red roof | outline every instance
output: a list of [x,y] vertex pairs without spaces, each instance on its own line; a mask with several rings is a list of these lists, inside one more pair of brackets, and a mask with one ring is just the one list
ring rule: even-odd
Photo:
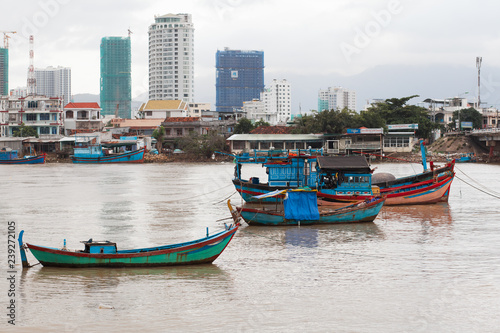
[[95,108],[99,109],[100,107],[98,103],[94,102],[82,102],[78,103],[73,102],[69,103],[63,108]]
[[282,126],[260,126],[250,132],[250,134],[289,134],[291,133],[292,127]]
[[169,117],[165,119],[165,122],[193,122],[198,121],[201,119],[198,117]]

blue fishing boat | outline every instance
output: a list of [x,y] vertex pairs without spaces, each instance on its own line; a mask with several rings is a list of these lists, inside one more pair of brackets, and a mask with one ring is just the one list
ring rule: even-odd
[[456,158],[447,157],[447,161],[450,161],[455,160],[456,163],[462,163],[475,162],[477,161],[475,153],[461,153],[463,154],[458,154],[460,155]]
[[228,206],[232,214],[234,220],[238,222],[240,217],[250,225],[275,226],[325,224],[369,222],[374,221],[383,206],[385,199],[384,197],[373,197],[364,201],[338,208],[329,206],[318,206],[318,203],[315,191],[292,190],[284,190],[286,195],[282,205],[264,205],[261,207],[252,207],[250,203],[244,206],[233,208],[229,201]]
[[100,144],[98,138],[86,138],[75,142],[74,153],[71,157],[73,163],[89,163],[93,164],[112,163],[142,163],[144,159],[145,148],[138,148],[136,140],[122,140]]
[[23,267],[29,267],[25,248],[29,250],[38,261],[44,266],[76,268],[87,267],[145,267],[202,264],[212,263],[225,249],[238,229],[239,224],[233,224],[225,227],[225,230],[212,235],[207,234],[205,238],[183,243],[145,248],[126,250],[118,250],[116,243],[107,241],[95,241],[91,239],[83,242],[84,250],[68,250],[65,246],[61,249],[36,245],[28,243],[23,243],[24,230],[20,232],[18,239]]
[[0,151],[0,164],[41,164],[45,163],[46,154],[34,155],[27,155],[23,157],[18,157],[18,151],[3,147]]
[[[257,202],[273,203],[281,201],[279,197],[267,197],[259,199],[254,198],[259,195],[271,192],[303,187],[307,186],[313,188],[317,187],[316,157],[323,155],[323,150],[306,149],[308,150],[254,150],[252,154],[246,153],[239,155],[232,155],[235,159],[235,173],[232,181],[235,187],[238,192],[246,202]],[[253,177],[246,179],[242,177],[242,173],[243,165],[256,164],[261,165],[266,168],[266,172],[268,176],[268,180],[262,180],[257,177]]]
[[[253,155],[246,154],[235,157],[235,176],[232,181],[236,189],[246,202],[254,202],[275,203],[281,200],[280,196],[259,196],[271,192],[304,187],[313,188],[330,195],[329,201],[341,204],[352,203],[377,195],[379,189],[371,185],[371,170],[364,156],[322,156],[322,149],[314,151],[308,150],[296,152],[290,151],[254,151]],[[240,176],[243,164],[260,164],[267,169],[268,180],[263,182],[258,178],[245,179]],[[337,197],[332,200],[332,196]]]

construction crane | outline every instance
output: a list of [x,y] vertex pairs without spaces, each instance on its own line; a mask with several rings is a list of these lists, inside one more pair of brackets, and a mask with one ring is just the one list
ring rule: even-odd
[[14,34],[18,32],[15,31],[0,31],[0,32],[4,34],[4,48],[7,49],[8,49],[8,39],[12,37],[8,36],[8,34]]

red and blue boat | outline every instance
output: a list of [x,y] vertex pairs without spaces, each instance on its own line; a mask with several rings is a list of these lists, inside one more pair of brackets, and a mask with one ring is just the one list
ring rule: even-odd
[[203,264],[212,263],[225,249],[238,229],[239,224],[231,224],[222,231],[211,235],[207,233],[206,237],[192,241],[175,244],[128,250],[118,250],[116,243],[107,241],[95,241],[91,239],[83,242],[84,250],[68,250],[65,245],[62,249],[23,243],[24,230],[20,232],[18,239],[23,267],[30,267],[25,249],[28,249],[43,266],[54,267],[80,268],[85,267],[146,267]]
[[342,207],[324,206],[318,206],[318,201],[316,195],[316,191],[298,190],[285,190],[285,198],[282,205],[262,205],[262,207],[252,207],[250,203],[240,207],[233,208],[228,201],[228,205],[234,219],[237,223],[240,216],[248,225],[275,226],[307,225],[320,224],[355,223],[362,222],[373,222],[379,213],[385,201],[385,197],[373,197],[364,201]]
[[0,164],[41,164],[45,163],[46,154],[34,155],[29,155],[22,157],[23,158],[18,157],[18,151],[3,147],[0,151]]

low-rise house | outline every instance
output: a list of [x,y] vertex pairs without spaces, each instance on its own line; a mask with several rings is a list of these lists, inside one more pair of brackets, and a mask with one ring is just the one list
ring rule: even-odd
[[154,130],[160,126],[165,119],[123,119],[117,118],[111,120],[111,124],[114,129],[121,129],[117,132],[127,133],[131,133],[136,135],[140,135],[151,136]]
[[79,133],[90,133],[98,131],[101,131],[104,126],[101,117],[101,109],[98,103],[92,102],[91,103],[71,102],[64,107],[64,135],[73,135]]
[[138,117],[142,119],[163,119],[171,117],[187,117],[189,114],[189,104],[181,100],[150,100],[146,103],[142,104],[138,111]]

